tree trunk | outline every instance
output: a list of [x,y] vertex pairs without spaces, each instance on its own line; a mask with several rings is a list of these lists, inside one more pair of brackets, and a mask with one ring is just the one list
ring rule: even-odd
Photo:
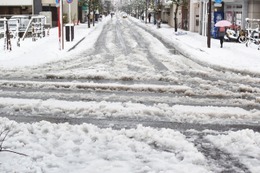
[[88,9],[89,7],[88,14],[88,28],[90,28],[90,13],[91,7],[90,9],[91,4],[90,0],[88,2]]
[[93,10],[93,17],[92,18],[93,22],[93,26],[95,26],[95,4],[94,0],[92,0]]
[[178,27],[177,16],[179,5],[180,4],[176,3],[176,8],[174,14],[174,20],[175,32],[177,32]]

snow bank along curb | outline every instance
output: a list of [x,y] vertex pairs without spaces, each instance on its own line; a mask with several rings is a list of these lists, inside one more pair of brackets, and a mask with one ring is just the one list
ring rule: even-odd
[[67,52],[69,52],[75,49],[81,42],[85,40],[88,35],[90,35],[90,34],[98,29],[99,29],[99,31],[97,35],[97,39],[99,37],[105,24],[107,24],[109,20],[107,20],[108,17],[105,18],[105,19],[98,23],[96,23],[96,27],[92,27],[91,29],[92,29],[87,35],[82,37],[79,41],[76,41],[78,42],[72,45],[74,46],[72,46],[69,48],[68,48]]
[[203,49],[197,48],[192,47],[187,44],[184,43],[176,38],[177,39],[173,40],[165,35],[161,34],[159,30],[158,29],[154,29],[136,19],[131,18],[130,20],[143,29],[151,34],[165,44],[176,49],[176,51],[185,57],[193,61],[194,61],[203,66],[206,66],[213,69],[220,71],[228,71],[238,73],[242,74],[241,73],[242,70],[243,72],[242,76],[243,75],[248,75],[258,77],[260,77],[260,73],[255,71],[251,71],[246,69],[235,69],[211,63],[207,61],[204,61],[200,58],[206,55],[210,56],[208,52],[204,51]]

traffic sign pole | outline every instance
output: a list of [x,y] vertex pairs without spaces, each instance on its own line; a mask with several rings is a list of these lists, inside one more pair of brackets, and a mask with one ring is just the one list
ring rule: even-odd
[[60,26],[60,7],[57,7],[58,19],[58,36],[59,46],[60,51],[61,49],[61,39]]
[[66,0],[69,5],[69,23],[71,23],[71,3],[74,1],[72,0]]
[[64,48],[64,41],[63,26],[63,0],[60,0],[60,16],[59,14],[60,18],[60,33],[61,37],[60,38],[61,46],[61,50],[65,49]]
[[60,24],[60,3],[59,5],[60,1],[59,3],[60,0],[56,0],[56,4],[58,17],[58,23],[57,21],[58,27],[58,38],[59,46],[59,50],[61,50],[61,39]]
[[69,22],[71,25],[71,4],[69,4]]

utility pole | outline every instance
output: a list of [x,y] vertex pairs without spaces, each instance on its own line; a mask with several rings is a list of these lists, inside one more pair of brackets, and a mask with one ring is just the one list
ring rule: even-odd
[[90,18],[91,12],[90,14],[91,10],[91,0],[88,0],[88,28],[90,28],[90,19],[91,17]]
[[148,14],[147,16],[148,8],[148,0],[146,0],[146,7],[145,14],[146,12],[145,17],[145,22],[147,25],[147,20]]
[[212,16],[211,15],[211,6],[212,0],[209,0],[208,7],[208,24],[207,39],[207,45],[209,49],[211,46],[211,20]]

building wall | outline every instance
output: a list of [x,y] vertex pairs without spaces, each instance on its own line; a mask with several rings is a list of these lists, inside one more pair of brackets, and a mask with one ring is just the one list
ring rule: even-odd
[[56,4],[56,0],[42,0],[42,5],[45,6],[51,5],[51,6]]
[[42,10],[42,5],[41,0],[33,0],[34,2],[32,12],[32,14],[39,14]]
[[248,7],[248,12],[249,10],[248,14],[248,18],[259,19],[260,19],[260,0],[249,0]]
[[[174,18],[175,17],[174,13],[176,8],[176,4],[172,4],[169,10],[169,12],[167,18],[168,22],[167,20],[168,24],[172,27],[175,27]],[[177,21],[178,27],[179,29],[182,25],[182,6],[180,6],[179,5],[177,14],[176,18],[177,16]]]
[[24,6],[31,6],[32,4],[32,0],[0,0],[0,6],[21,6],[19,5]]
[[41,0],[0,0],[0,14],[4,15],[23,14],[39,14],[40,10],[41,12],[42,10]]
[[[9,18],[13,15],[19,14],[36,15],[40,13],[42,11],[50,11],[52,12],[52,16],[53,26],[57,26],[58,17],[57,19],[58,14],[57,13],[56,0],[0,0],[0,17],[5,17]],[[78,0],[74,0],[71,4],[71,18],[72,22],[77,22],[78,20]],[[67,21],[69,21],[69,5],[66,0],[63,0],[63,12],[67,17]]]
[[[242,5],[241,12],[241,20],[240,24],[242,28],[244,28],[246,23],[244,18],[249,18],[260,19],[260,0],[223,0],[224,6],[224,18],[226,18],[226,12],[230,11],[231,10],[227,8],[228,4],[230,7],[230,5],[234,7],[237,5]],[[203,35],[207,34],[206,33],[207,19],[207,11],[206,13],[207,6],[207,2],[204,0],[190,0],[190,15],[189,30],[195,32],[197,32],[197,23],[198,23],[196,18],[197,14],[198,3],[200,8],[199,17],[199,33]],[[232,12],[235,12],[240,9],[237,9],[233,8]],[[236,19],[235,24],[239,24],[236,21],[238,21],[237,18],[233,18]],[[214,4],[214,0],[212,0],[213,5]]]
[[169,19],[168,24],[172,27],[174,27],[174,8],[172,4],[170,7],[170,21]]
[[200,27],[198,26],[201,26],[203,22],[204,19],[205,21],[205,15],[206,15],[205,11],[202,11],[202,8],[203,4],[198,0],[191,0],[190,4],[189,13],[189,31],[195,32],[199,32],[200,31]]

